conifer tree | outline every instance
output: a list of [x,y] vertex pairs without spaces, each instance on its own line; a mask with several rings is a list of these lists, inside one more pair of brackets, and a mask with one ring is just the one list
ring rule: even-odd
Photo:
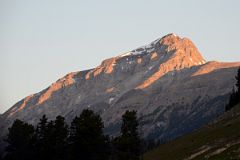
[[235,77],[237,81],[236,84],[237,89],[236,94],[238,101],[239,103],[240,101],[240,68],[239,66],[238,72],[236,77]]
[[107,160],[109,155],[108,148],[108,140],[106,136],[104,136],[103,131],[103,123],[99,115],[95,114],[93,111],[86,109],[84,110],[83,110],[79,117],[74,118],[74,119],[71,124],[70,133],[70,140],[71,154],[70,152],[71,159],[75,159],[94,160]]
[[[49,148],[49,135],[48,124],[48,120],[46,116],[47,115],[43,115],[39,122],[37,126],[35,138],[35,148],[34,146],[35,152],[35,158],[40,160],[44,159],[49,158],[49,154],[51,153],[51,148]],[[51,125],[52,121],[50,124]]]
[[34,128],[32,125],[25,123],[23,121],[16,119],[13,124],[9,129],[9,132],[7,136],[6,143],[7,141],[8,145],[6,148],[7,154],[5,158],[7,160],[17,160],[15,159],[22,160],[26,160],[31,159],[32,154],[31,141],[33,137],[34,133]]
[[65,121],[65,118],[61,116],[57,116],[55,121],[54,122],[54,132],[53,130],[54,148],[55,155],[54,159],[58,160],[62,160],[67,158],[67,144],[68,132],[68,127]]
[[115,147],[115,152],[116,156],[115,159],[120,160],[138,160],[140,159],[141,149],[141,141],[138,132],[138,123],[137,118],[136,111],[126,111],[124,115],[122,117],[122,121],[123,121],[121,129],[121,135],[114,140],[113,142]]
[[232,92],[230,95],[229,101],[225,108],[226,112],[227,111],[231,109],[239,103],[240,103],[240,66],[237,73],[237,76],[235,78],[237,82],[236,81],[236,86],[237,90],[235,92],[234,86]]

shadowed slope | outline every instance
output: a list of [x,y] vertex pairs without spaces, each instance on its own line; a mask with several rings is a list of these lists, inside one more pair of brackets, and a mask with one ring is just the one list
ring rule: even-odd
[[163,160],[161,159],[168,160],[202,160],[206,159],[211,160],[236,159],[239,159],[240,151],[240,104],[232,110],[226,113],[213,122],[190,134],[179,138],[169,143],[161,145],[156,149],[145,154],[144,156],[144,160]]

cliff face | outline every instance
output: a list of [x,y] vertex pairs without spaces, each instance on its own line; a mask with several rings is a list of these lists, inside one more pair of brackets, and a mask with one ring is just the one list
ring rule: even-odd
[[27,97],[20,101],[2,115],[0,126],[2,131],[1,136],[5,136],[8,126],[12,123],[14,119],[19,118],[35,125],[44,113],[52,120],[58,115],[64,115],[69,123],[74,116],[80,114],[84,108],[89,108],[100,114],[105,122],[106,132],[112,135],[116,135],[119,129],[121,115],[127,110],[137,110],[140,121],[140,129],[143,130],[143,137],[154,138],[166,140],[173,138],[188,132],[198,127],[219,115],[224,111],[224,107],[234,83],[234,77],[240,62],[233,63],[211,62],[206,62],[203,58],[194,44],[189,39],[180,37],[174,34],[170,34],[145,46],[144,46],[118,56],[103,61],[101,65],[95,68],[90,70],[71,73],[60,79],[44,90],[36,94]]

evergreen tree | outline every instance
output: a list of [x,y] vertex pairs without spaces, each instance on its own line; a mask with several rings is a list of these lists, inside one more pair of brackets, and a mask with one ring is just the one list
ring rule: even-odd
[[237,89],[236,94],[236,96],[238,100],[239,103],[240,101],[240,68],[239,66],[238,72],[236,77],[235,77],[237,81],[236,84]]
[[136,111],[126,111],[124,115],[122,117],[122,121],[123,121],[121,129],[121,134],[119,137],[115,138],[113,142],[115,150],[115,155],[116,155],[115,159],[120,160],[138,160],[140,159],[141,149],[141,141],[138,132],[138,123],[136,113]]
[[58,160],[62,160],[67,158],[67,147],[68,141],[67,143],[68,133],[68,127],[66,123],[65,122],[65,118],[61,116],[57,116],[55,121],[54,122],[54,132],[53,130],[54,148],[55,155],[54,159]]
[[234,86],[232,92],[230,95],[229,101],[227,105],[226,106],[225,110],[227,111],[231,109],[236,105],[239,103],[240,103],[240,67],[238,70],[237,76],[235,77],[237,82],[236,81],[236,86],[237,90],[235,92]]
[[16,119],[13,124],[9,129],[9,132],[7,136],[6,143],[7,141],[8,145],[6,148],[7,154],[5,158],[7,160],[17,160],[15,159],[22,160],[26,160],[31,159],[32,154],[32,150],[31,141],[33,137],[34,133],[34,127],[31,125],[23,122],[23,121]]
[[234,86],[230,95],[228,104],[226,106],[225,110],[227,111],[234,107],[237,103],[237,98],[236,100],[237,96],[236,98],[236,92],[234,88]]
[[84,110],[83,110],[80,116],[75,118],[72,122],[71,124],[70,133],[70,153],[71,159],[75,159],[94,160],[107,160],[108,158],[108,140],[105,135],[104,137],[103,130],[103,123],[99,115],[96,115],[93,111],[86,109]]
[[35,148],[36,157],[34,158],[41,160],[49,158],[51,156],[49,156],[52,152],[52,148],[49,148],[52,146],[49,146],[49,137],[50,131],[49,129],[51,128],[52,122],[49,123],[50,125],[48,126],[48,120],[46,116],[47,115],[43,115],[39,122],[37,126],[35,138]]
[[39,142],[43,143],[42,140],[43,142],[46,136],[47,130],[47,125],[48,121],[46,115],[43,115],[41,119],[40,120],[40,121],[37,126],[36,133],[37,138]]
[[63,116],[57,116],[55,121],[50,121],[48,122],[47,118],[44,114],[37,127],[36,134],[36,145],[35,149],[36,155],[36,159],[40,159],[41,160],[46,159],[59,160],[63,160],[67,158],[67,145],[68,131],[68,127]]

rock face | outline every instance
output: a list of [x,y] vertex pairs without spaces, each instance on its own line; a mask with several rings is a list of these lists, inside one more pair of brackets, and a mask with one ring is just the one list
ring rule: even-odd
[[8,127],[16,118],[21,119],[33,124],[36,124],[42,115],[46,114],[49,119],[53,119],[58,115],[64,115],[69,122],[85,108],[89,108],[100,114],[104,121],[106,129],[105,132],[112,135],[118,134],[121,116],[126,110],[137,110],[140,122],[140,128],[143,137],[148,138],[160,139],[164,141],[177,137],[193,130],[199,127],[203,124],[213,119],[224,111],[224,106],[228,100],[228,96],[235,82],[234,77],[240,62],[232,63],[210,62],[205,61],[195,46],[189,39],[180,37],[174,34],[170,34],[158,39],[148,45],[109,59],[103,61],[101,65],[95,68],[90,70],[71,73],[60,79],[44,90],[36,94],[28,96],[16,104],[1,116],[1,136],[5,135]]

